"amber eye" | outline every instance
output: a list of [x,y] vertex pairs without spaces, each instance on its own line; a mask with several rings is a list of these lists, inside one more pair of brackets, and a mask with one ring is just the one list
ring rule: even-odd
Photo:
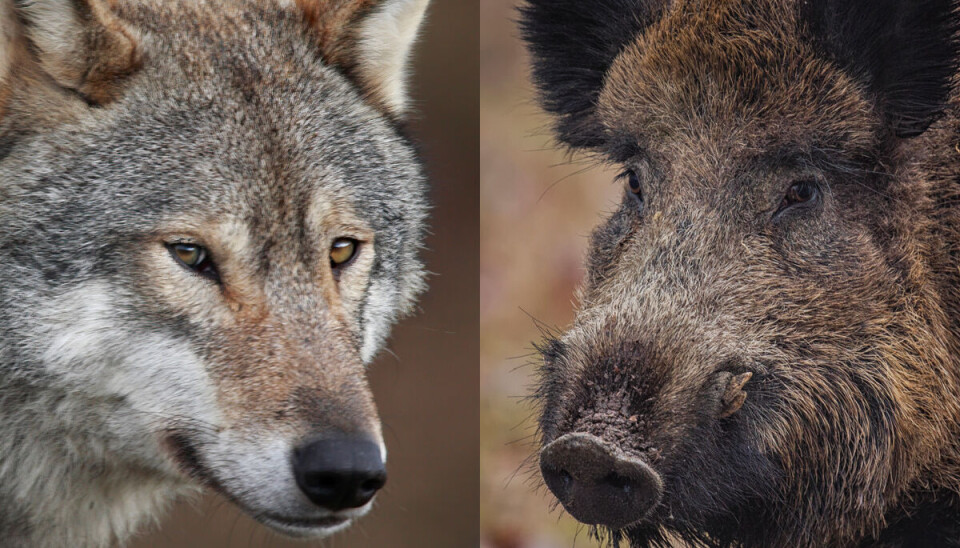
[[356,254],[358,243],[356,240],[348,238],[339,238],[333,242],[330,252],[330,257],[331,267],[335,269],[344,266],[352,260]]
[[220,280],[218,272],[213,262],[207,249],[200,245],[189,243],[174,243],[166,245],[176,261],[186,268],[206,278],[219,282]]
[[819,195],[819,189],[816,183],[811,180],[803,180],[793,183],[782,199],[775,215],[777,215],[790,208],[801,205],[814,203]]

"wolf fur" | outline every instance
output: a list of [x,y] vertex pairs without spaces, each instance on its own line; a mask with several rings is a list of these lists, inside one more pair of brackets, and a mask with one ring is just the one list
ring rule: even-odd
[[[125,540],[178,496],[210,487],[264,523],[292,536],[328,535],[369,510],[369,506],[333,515],[312,505],[298,489],[290,469],[290,452],[302,440],[333,432],[383,437],[364,369],[383,344],[392,324],[411,309],[424,284],[419,254],[426,216],[424,176],[413,148],[400,129],[407,105],[404,70],[428,0],[261,0],[0,0],[0,465],[0,533],[4,546],[108,546]],[[175,261],[166,245],[188,241],[208,248],[221,282],[203,278]],[[331,243],[341,237],[359,241],[357,254],[348,265],[334,270],[328,257]]]

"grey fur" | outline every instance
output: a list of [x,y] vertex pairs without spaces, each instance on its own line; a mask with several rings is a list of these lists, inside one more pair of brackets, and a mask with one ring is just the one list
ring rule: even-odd
[[[143,65],[122,80],[117,100],[91,107],[74,92],[34,79],[13,88],[6,115],[0,114],[0,508],[0,536],[8,546],[100,546],[123,540],[174,496],[196,489],[198,482],[184,474],[163,451],[159,438],[167,428],[188,433],[210,477],[200,478],[269,524],[268,512],[295,514],[302,508],[278,495],[258,495],[259,483],[293,485],[282,459],[276,478],[242,477],[268,450],[335,427],[380,433],[375,415],[351,414],[350,394],[370,400],[361,368],[333,363],[328,341],[339,340],[354,363],[367,363],[382,346],[392,324],[410,309],[424,286],[419,254],[427,212],[424,177],[413,149],[389,115],[381,112],[343,71],[323,61],[313,37],[296,10],[263,3],[188,2],[145,2],[118,6],[119,17],[137,32]],[[211,320],[216,302],[198,304],[198,312],[170,307],[153,286],[158,276],[201,301],[212,293],[189,278],[169,280],[177,274],[145,272],[145,250],[157,230],[186,216],[202,221],[228,219],[247,230],[251,277],[261,284],[271,324],[249,349],[268,362],[287,337],[306,358],[290,366],[290,377],[336,381],[332,401],[313,402],[315,409],[342,410],[347,419],[299,415],[292,395],[277,401],[276,417],[252,422],[228,417],[223,402],[233,397],[230,412],[244,416],[232,392],[225,399],[216,379],[233,374],[222,352],[225,327]],[[326,251],[306,226],[307,206],[319,191],[334,204],[347,204],[374,233],[374,255],[358,305],[349,309],[352,319],[337,324],[336,310],[315,287],[313,271],[327,265]],[[241,383],[266,392],[278,369],[263,368]]]

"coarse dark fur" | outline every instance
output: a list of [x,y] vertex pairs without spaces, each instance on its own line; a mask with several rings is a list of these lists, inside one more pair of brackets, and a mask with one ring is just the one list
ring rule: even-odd
[[[571,431],[590,433],[647,462],[664,480],[664,496],[648,515],[621,531],[598,531],[603,537],[637,546],[960,546],[960,128],[960,103],[956,91],[958,18],[954,1],[790,0],[528,0],[521,9],[523,35],[533,55],[533,73],[544,107],[555,116],[557,137],[566,145],[622,167],[628,186],[618,210],[593,233],[576,322],[566,333],[545,343],[538,396],[544,445]],[[724,410],[721,395],[732,376],[751,372],[742,406]],[[787,199],[799,187],[813,189],[810,199]]]

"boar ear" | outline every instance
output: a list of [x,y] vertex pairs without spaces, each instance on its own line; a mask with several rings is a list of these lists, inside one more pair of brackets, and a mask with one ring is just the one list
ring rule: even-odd
[[923,133],[942,112],[949,97],[960,51],[957,38],[958,24],[955,0],[808,0],[802,4],[801,17],[816,44],[875,93],[887,121],[899,137],[911,137]]
[[[16,62],[33,62],[59,86],[75,92],[91,103],[100,105],[117,96],[119,80],[139,67],[139,47],[135,33],[117,18],[103,0],[11,0],[2,0],[6,11],[2,31],[7,35],[6,57],[11,70]],[[28,59],[14,60],[17,38],[23,41]]]
[[638,36],[662,11],[665,0],[528,0],[520,9],[520,29],[532,56],[534,81],[544,108],[557,117],[555,128],[560,140],[573,147],[598,147],[603,141],[602,130],[595,117],[595,107],[606,73],[621,50]]
[[371,99],[391,116],[401,119],[407,108],[406,73],[410,55],[430,0],[296,0],[311,26],[318,32],[322,51],[327,61],[340,67],[360,85]]

